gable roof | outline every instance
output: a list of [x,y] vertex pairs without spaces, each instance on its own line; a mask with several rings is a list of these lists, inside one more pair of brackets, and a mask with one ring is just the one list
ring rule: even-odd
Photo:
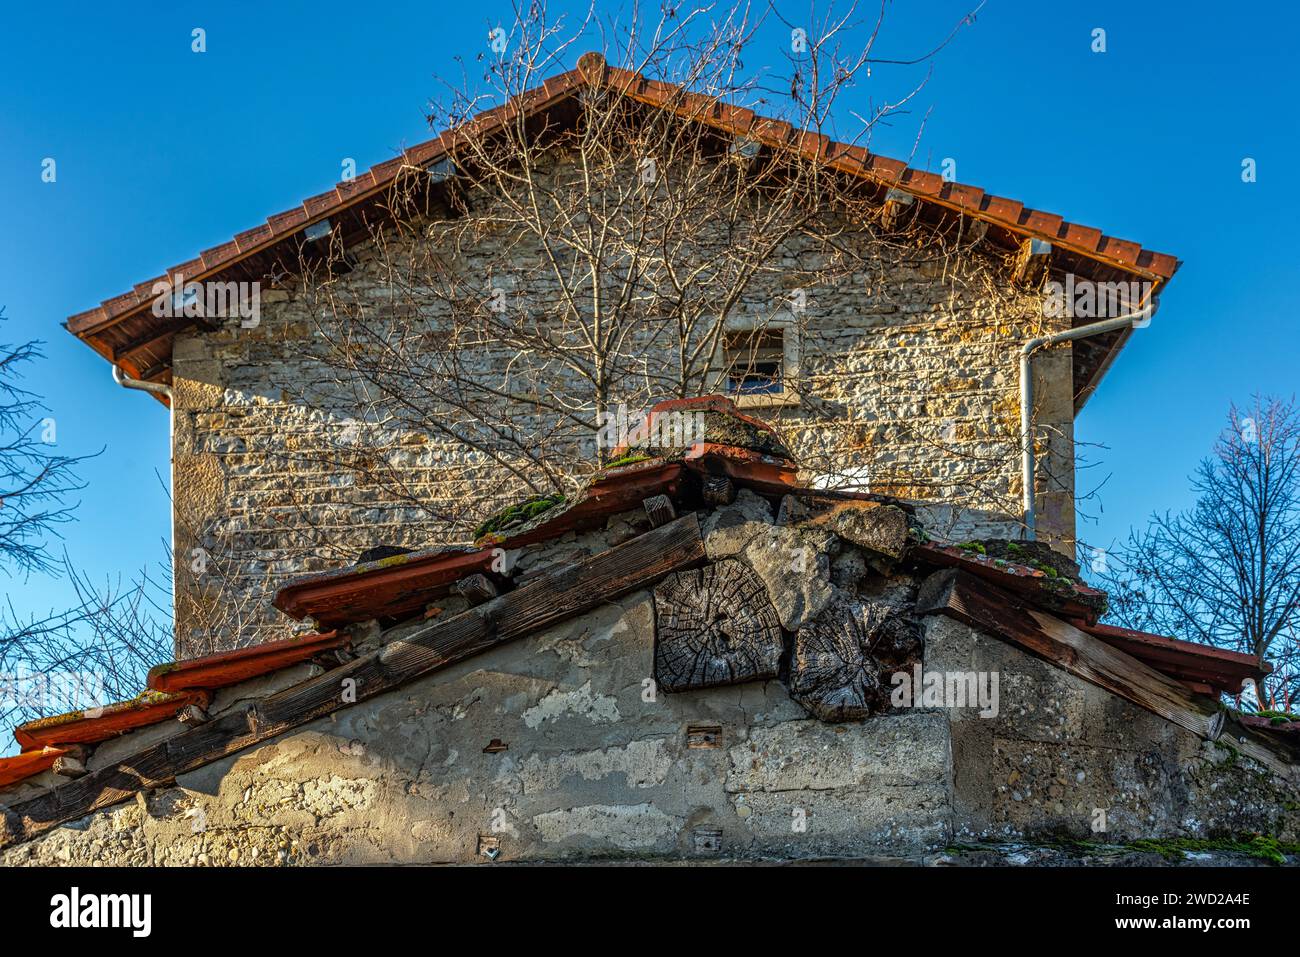
[[[552,110],[591,86],[609,87],[637,102],[673,111],[729,135],[746,137],[774,150],[792,151],[877,187],[881,201],[890,189],[915,197],[931,217],[959,214],[989,226],[989,239],[1010,250],[1028,238],[1048,241],[1053,247],[1053,267],[1099,281],[1151,281],[1154,300],[1181,264],[1176,258],[1045,212],[873,153],[754,113],[608,64],[598,52],[581,56],[577,68],[557,75],[535,88],[391,159],[248,230],[90,309],[67,318],[66,328],[102,356],[136,378],[170,383],[172,342],[176,333],[199,321],[153,316],[156,285],[221,279],[251,281],[281,272],[285,262],[296,263],[306,228],[329,218],[345,239],[392,215],[383,199],[402,176],[424,171],[440,161],[455,158],[459,145],[503,127],[508,121]],[[1132,331],[1126,329],[1074,343],[1075,408],[1081,408]]]

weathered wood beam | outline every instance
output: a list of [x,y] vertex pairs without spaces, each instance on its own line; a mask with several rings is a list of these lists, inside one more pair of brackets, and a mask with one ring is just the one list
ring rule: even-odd
[[984,220],[975,219],[967,221],[964,238],[967,243],[972,245],[981,241],[986,237],[989,227],[989,223]]
[[1047,274],[1053,247],[1051,243],[1038,238],[1028,238],[1022,242],[1016,254],[1012,270],[1012,282],[1036,288],[1041,285]]
[[458,581],[451,587],[452,592],[461,596],[473,607],[497,597],[498,590],[495,584],[486,576],[480,573],[476,573]]
[[650,520],[651,526],[657,528],[676,518],[676,511],[672,501],[667,495],[656,495],[645,499],[642,504],[647,516]]
[[1160,716],[1211,742],[1226,733],[1232,747],[1291,782],[1300,781],[1295,755],[1288,747],[1238,723],[1225,730],[1226,712],[1214,701],[1194,694],[1180,682],[1166,676],[1133,657],[1047,613],[1026,606],[1021,601],[960,569],[948,569],[933,573],[920,587],[916,607],[919,614],[940,613],[1007,641],[1083,679]]
[[151,328],[113,349],[113,361],[116,363],[145,348],[155,345],[164,339],[195,326],[200,326],[208,331],[212,331],[212,324],[203,322],[199,317],[189,316],[175,317],[175,322],[161,329]]
[[916,198],[908,192],[891,187],[886,194],[881,213],[881,222],[886,229],[891,230],[898,228],[903,222],[907,213],[912,211]]
[[562,567],[485,604],[449,618],[329,672],[137,752],[112,765],[0,811],[0,847],[34,838],[58,825],[127,799],[139,790],[166,785],[182,774],[346,707],[376,697],[430,673],[497,646],[535,632],[655,582],[672,572],[704,563],[706,557],[698,521],[692,514],[585,560]]

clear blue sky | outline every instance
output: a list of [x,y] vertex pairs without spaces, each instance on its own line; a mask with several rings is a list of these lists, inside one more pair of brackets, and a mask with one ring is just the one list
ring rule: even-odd
[[[169,525],[169,504],[154,472],[167,473],[167,414],[158,402],[112,385],[107,364],[60,328],[61,321],[333,185],[347,156],[365,168],[430,135],[421,112],[439,74],[453,74],[485,49],[488,29],[512,18],[508,4],[297,2],[13,4],[5,11],[0,41],[7,82],[0,114],[0,298],[9,318],[4,338],[43,338],[49,356],[29,380],[53,409],[63,452],[107,451],[85,467],[79,520],[65,530],[73,560],[100,576],[158,560]],[[928,110],[916,163],[936,171],[945,156],[957,160],[957,178],[1184,259],[1151,327],[1137,333],[1079,422],[1079,438],[1108,446],[1090,453],[1099,463],[1083,481],[1111,476],[1103,492],[1104,518],[1082,534],[1104,544],[1155,509],[1187,504],[1186,477],[1220,428],[1228,402],[1259,392],[1292,395],[1299,381],[1293,300],[1300,243],[1295,231],[1300,202],[1291,167],[1298,150],[1294,42],[1300,18],[1292,4],[1219,7],[1173,3],[992,1],[938,58],[911,115],[876,133],[874,150],[905,158]],[[892,5],[878,54],[907,57],[931,47],[973,3],[913,0]],[[20,607],[38,611],[64,602],[65,584],[0,580]],[[881,67],[857,95],[895,95],[923,73]],[[789,29],[772,26],[744,59],[751,69],[777,57]],[[1242,158],[1257,159],[1258,183],[1241,182]],[[191,53],[191,29],[206,29],[207,53]],[[1107,53],[1091,53],[1092,29],[1106,29]],[[40,181],[45,157],[57,160],[57,183]],[[785,17],[797,23],[807,4],[782,5]]]

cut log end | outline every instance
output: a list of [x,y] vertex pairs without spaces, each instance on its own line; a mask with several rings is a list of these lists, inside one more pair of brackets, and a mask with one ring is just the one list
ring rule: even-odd
[[57,776],[69,778],[80,778],[86,774],[87,770],[83,762],[70,755],[64,755],[55,759],[51,769]]
[[496,585],[483,574],[477,573],[460,580],[453,585],[451,590],[465,599],[472,608],[496,597],[498,593]]
[[759,577],[742,562],[728,560],[698,570],[671,574],[655,589],[656,629],[655,668],[656,685],[668,693],[776,677],[784,647],[779,619]]
[[209,719],[207,712],[201,707],[195,704],[190,704],[179,711],[176,716],[178,721],[183,724],[191,726],[196,726],[207,722]]
[[796,637],[790,675],[790,695],[815,718],[830,722],[861,720],[888,710],[891,684],[890,674],[908,669],[920,659],[923,644],[920,624],[904,614],[898,606],[883,600],[837,598],[816,619],[800,629]]
[[735,486],[731,479],[725,476],[706,476],[702,482],[701,493],[703,500],[710,505],[718,506],[731,504],[734,500],[736,495]]

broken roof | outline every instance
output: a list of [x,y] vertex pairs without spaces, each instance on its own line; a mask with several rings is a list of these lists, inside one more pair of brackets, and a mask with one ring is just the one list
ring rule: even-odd
[[[1051,243],[1054,268],[1101,282],[1148,281],[1153,302],[1180,264],[1176,258],[985,191],[830,138],[753,112],[609,65],[599,53],[588,53],[569,71],[383,163],[248,230],[87,311],[68,317],[66,328],[102,356],[138,379],[170,383],[172,342],[176,333],[201,320],[153,316],[158,286],[213,280],[257,281],[296,265],[306,229],[327,219],[345,242],[368,233],[369,228],[391,216],[390,191],[404,177],[452,161],[469,138],[490,135],[513,118],[557,110],[589,86],[604,86],[644,105],[667,109],[728,135],[755,140],[768,149],[791,151],[874,186],[881,202],[893,190],[917,199],[934,220],[957,214],[988,226],[987,239],[1009,251],[1028,239]],[[1074,343],[1074,389],[1076,412],[1094,390],[1132,331],[1127,328]],[[561,122],[573,122],[575,111],[560,114]],[[448,189],[445,184],[425,184],[431,189]]]
[[[1097,623],[1105,607],[1105,595],[1076,579],[1066,559],[1037,544],[996,541],[952,545],[931,541],[915,521],[913,504],[870,493],[820,490],[797,486],[794,461],[771,454],[771,428],[739,412],[725,397],[714,396],[657,405],[647,419],[672,409],[708,409],[745,425],[730,434],[743,445],[701,444],[683,449],[660,449],[644,444],[621,450],[623,463],[598,474],[583,492],[570,499],[556,495],[542,510],[507,508],[484,525],[474,546],[417,551],[302,578],[282,588],[274,603],[291,617],[338,625],[341,630],[302,636],[156,667],[148,673],[148,691],[130,701],[30,722],[15,730],[23,753],[0,760],[0,787],[7,787],[54,768],[58,758],[78,756],[83,748],[140,728],[173,720],[204,722],[215,691],[309,661],[369,677],[371,690],[446,665],[588,606],[569,598],[544,615],[535,609],[554,593],[568,589],[595,603],[704,560],[695,516],[684,515],[688,535],[674,519],[680,511],[712,507],[741,487],[782,505],[784,520],[820,524],[885,558],[926,573],[936,569],[985,585],[1001,617],[1048,615],[1079,641],[1095,639],[1140,672],[1166,682],[1164,695],[1198,695],[1203,710],[1215,710],[1218,694],[1239,692],[1243,681],[1267,675],[1271,666],[1250,655]],[[496,572],[492,559],[503,551],[551,541],[643,506],[656,529],[591,558],[605,563],[593,581],[582,582],[582,564],[525,573],[512,581]],[[247,711],[231,713],[210,723],[211,750],[220,757],[343,706],[336,694],[338,670],[325,680],[324,703],[294,711],[315,694],[318,678],[307,678]],[[428,624],[429,636],[448,632],[454,639],[402,639],[352,662],[347,624],[417,615],[460,583],[477,574],[510,591],[474,610],[474,632],[461,614]],[[76,799],[103,807],[115,793],[140,786],[138,754],[126,770],[104,769],[103,793],[89,788]],[[865,541],[849,529],[867,513],[895,516],[890,541]],[[1293,726],[1240,715],[1241,726],[1294,739]],[[633,576],[616,554],[636,542],[647,568]],[[201,764],[210,760],[200,748],[186,759]],[[1052,660],[1064,668],[1073,660],[1071,652]],[[1101,675],[1079,675],[1109,688]]]

